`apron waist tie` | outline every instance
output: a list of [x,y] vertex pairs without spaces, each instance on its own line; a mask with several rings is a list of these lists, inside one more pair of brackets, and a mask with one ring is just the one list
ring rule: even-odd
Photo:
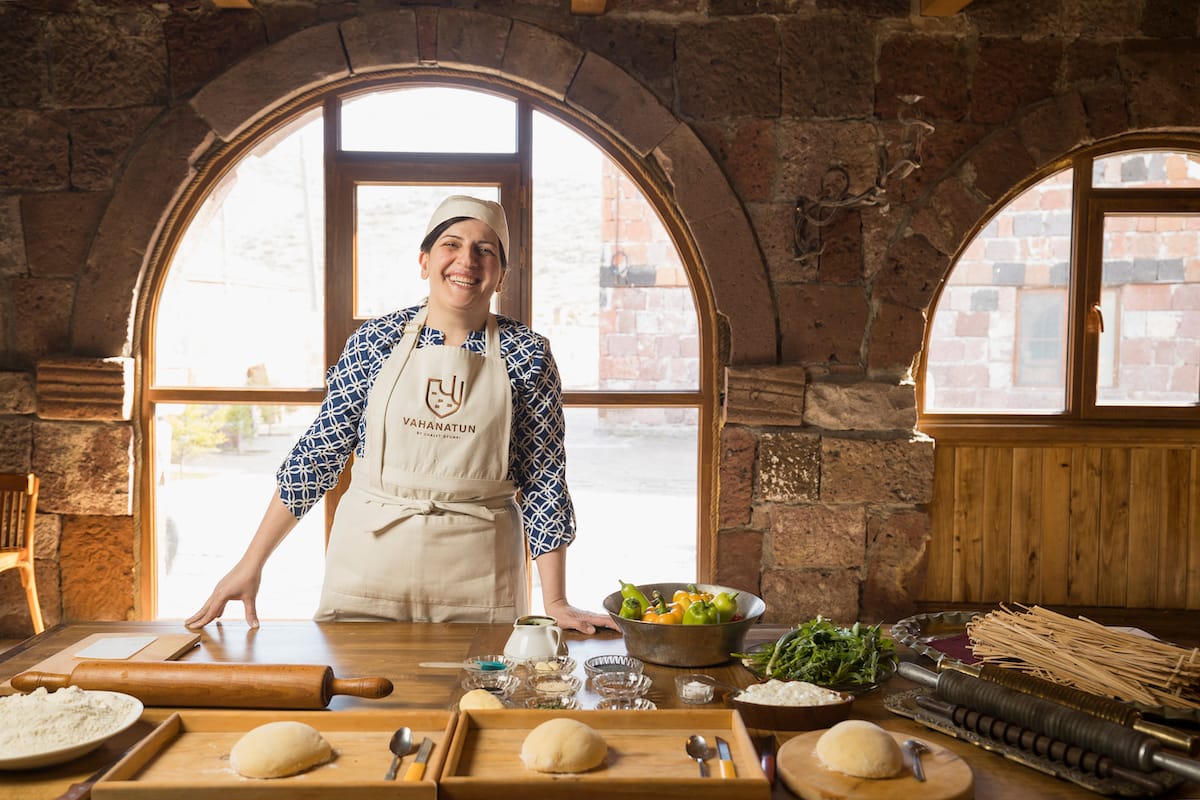
[[421,499],[380,500],[372,497],[367,503],[390,508],[394,512],[391,518],[382,526],[367,530],[378,535],[383,534],[398,524],[414,516],[424,516],[442,513],[450,513],[466,515],[488,522],[494,522],[498,513],[507,510],[507,506],[498,510],[476,502],[461,502]]

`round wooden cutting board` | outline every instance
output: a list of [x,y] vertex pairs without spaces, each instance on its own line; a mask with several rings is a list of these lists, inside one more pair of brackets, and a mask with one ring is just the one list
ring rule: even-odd
[[923,737],[913,737],[888,731],[899,743],[908,738],[916,738],[930,749],[921,756],[927,781],[919,783],[912,775],[907,753],[905,757],[905,771],[896,777],[885,779],[856,778],[824,767],[814,753],[815,746],[824,729],[798,735],[784,743],[778,750],[776,764],[779,775],[790,789],[805,800],[839,800],[844,797],[859,800],[888,800],[918,797],[922,800],[972,800],[974,791],[974,782],[972,770],[959,756]]

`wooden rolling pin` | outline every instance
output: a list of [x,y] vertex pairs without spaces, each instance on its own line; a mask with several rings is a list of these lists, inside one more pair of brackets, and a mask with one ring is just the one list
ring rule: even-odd
[[323,665],[227,663],[82,661],[67,675],[28,670],[13,677],[10,682],[15,689],[26,693],[42,686],[51,691],[68,686],[76,686],[82,689],[116,691],[134,696],[147,706],[293,709],[318,709],[326,707],[334,695],[349,695],[366,698],[382,698],[392,693],[393,684],[383,677],[335,678],[331,667]]

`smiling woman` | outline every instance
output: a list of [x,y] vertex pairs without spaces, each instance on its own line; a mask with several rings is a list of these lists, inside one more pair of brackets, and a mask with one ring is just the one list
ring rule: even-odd
[[[356,326],[421,298],[430,272],[445,277],[429,291],[447,290],[464,302],[489,281],[476,264],[458,269],[448,250],[417,256],[429,208],[447,194],[468,194],[500,202],[516,223],[491,308],[547,334],[562,374],[570,483],[579,531],[571,550],[569,583],[581,606],[597,606],[619,574],[637,581],[698,576],[699,508],[708,508],[698,477],[704,414],[699,326],[692,289],[674,244],[648,201],[614,161],[574,129],[520,97],[453,86],[397,86],[346,94],[330,119],[316,103],[253,143],[210,183],[188,225],[175,232],[178,244],[158,297],[149,398],[154,415],[158,618],[186,616],[233,560],[260,512],[256,498],[326,393],[322,373]],[[260,588],[259,613],[265,618],[308,617],[315,611],[322,567],[323,515],[310,510],[273,556]],[[389,117],[420,119],[431,103],[452,104],[486,120],[469,139],[422,136],[422,126],[378,124]],[[326,152],[320,128],[332,122],[341,128],[342,151]],[[653,557],[631,568],[623,554],[641,548],[653,530]],[[490,258],[480,240],[458,237],[478,261]],[[515,164],[530,164],[531,186],[513,182]],[[215,332],[209,321],[219,316],[231,322]],[[325,192],[323,175],[334,181],[335,191]]]

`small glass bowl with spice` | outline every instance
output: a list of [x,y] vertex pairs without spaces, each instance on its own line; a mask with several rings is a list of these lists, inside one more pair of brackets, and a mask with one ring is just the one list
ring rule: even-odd
[[638,697],[634,698],[608,698],[600,700],[596,706],[596,710],[627,710],[642,711],[647,710],[651,711],[657,709],[657,705],[645,697]]
[[576,662],[571,656],[561,655],[550,658],[536,659],[525,662],[530,681],[540,676],[560,676],[569,675],[575,670]]
[[581,680],[577,677],[569,675],[543,675],[531,678],[530,685],[535,699],[541,700],[574,699],[582,684]]
[[541,697],[535,695],[525,700],[525,708],[535,709],[566,710],[575,709],[579,707],[577,698],[573,696]]
[[717,682],[714,678],[708,675],[698,673],[679,674],[675,678],[676,692],[682,702],[690,704],[706,704],[713,701]]
[[465,692],[475,689],[484,689],[502,699],[508,699],[520,685],[520,677],[510,672],[501,671],[499,672],[482,672],[469,675],[461,681],[461,685]]
[[633,672],[639,674],[643,673],[644,665],[642,661],[632,656],[615,654],[607,654],[589,658],[584,663],[585,672],[589,680],[593,680],[598,675],[610,672]]

